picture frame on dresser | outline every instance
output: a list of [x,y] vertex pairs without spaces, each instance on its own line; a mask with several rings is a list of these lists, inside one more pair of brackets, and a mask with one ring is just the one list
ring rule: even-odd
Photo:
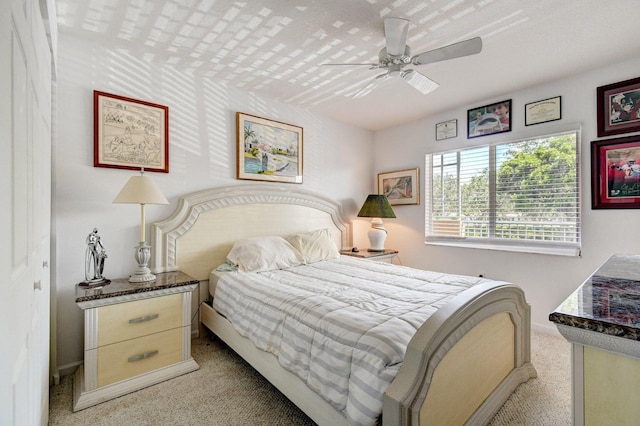
[[640,135],[636,136],[594,141],[591,144],[592,190],[592,209],[640,209]]
[[237,136],[237,179],[302,184],[303,180],[303,128],[295,125],[268,119],[240,112],[236,112]]
[[122,96],[94,90],[93,98],[94,104],[94,167],[102,167],[135,170],[140,170],[169,173],[169,110],[167,106]]
[[597,117],[598,137],[603,137],[640,131],[640,77],[631,79],[598,87],[597,90]]

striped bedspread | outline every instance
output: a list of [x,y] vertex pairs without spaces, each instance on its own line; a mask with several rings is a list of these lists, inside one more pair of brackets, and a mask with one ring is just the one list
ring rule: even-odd
[[459,293],[486,279],[423,271],[401,266],[341,256],[340,258],[287,269],[256,273],[234,272],[225,274],[218,281],[212,306],[230,321],[240,334],[247,337],[259,348],[274,354],[284,368],[296,374],[311,388],[345,416],[351,425],[372,425],[377,423],[382,411],[383,393],[401,367],[407,344],[416,331],[437,309]]

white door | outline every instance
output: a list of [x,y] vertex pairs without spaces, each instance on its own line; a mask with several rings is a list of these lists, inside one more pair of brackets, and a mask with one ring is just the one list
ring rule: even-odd
[[38,0],[0,0],[0,272],[0,425],[46,425],[48,420],[49,350],[49,281],[51,154],[51,58]]

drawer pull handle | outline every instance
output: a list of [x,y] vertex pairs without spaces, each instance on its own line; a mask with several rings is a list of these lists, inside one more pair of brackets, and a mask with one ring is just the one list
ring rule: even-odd
[[141,354],[134,356],[128,358],[128,362],[133,362],[138,361],[149,358],[158,354],[158,350],[153,350],[155,351],[152,351]]
[[149,321],[157,318],[160,316],[157,314],[153,314],[149,315],[132,319],[129,320],[129,323],[139,323]]

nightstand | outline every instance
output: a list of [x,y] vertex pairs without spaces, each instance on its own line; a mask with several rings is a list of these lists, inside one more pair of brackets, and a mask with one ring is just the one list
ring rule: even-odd
[[393,261],[399,252],[396,250],[385,249],[384,251],[378,252],[368,251],[364,249],[357,252],[354,252],[349,249],[340,250],[340,254],[350,256],[366,259],[368,259],[390,263],[393,263]]
[[74,378],[74,397],[73,410],[77,411],[163,381],[199,369],[198,365],[191,355],[191,292],[199,285],[197,280],[181,272],[158,273],[156,281],[144,283],[129,283],[127,278],[113,280],[107,285],[91,288],[76,286],[76,303],[84,312],[84,365],[79,366]]

